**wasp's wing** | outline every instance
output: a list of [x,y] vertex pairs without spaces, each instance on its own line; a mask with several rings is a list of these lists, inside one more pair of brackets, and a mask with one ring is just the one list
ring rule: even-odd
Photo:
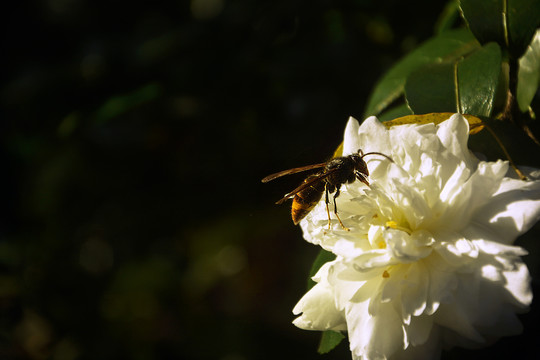
[[327,164],[325,163],[319,163],[321,164],[316,164],[295,168],[286,170],[275,173],[270,175],[260,180],[264,183],[268,182],[275,179],[283,176],[297,173],[314,169],[322,168]]
[[276,204],[281,204],[298,193],[310,186],[314,183],[316,182],[324,179],[335,172],[337,169],[336,170],[332,170],[322,174],[316,175],[311,179],[307,181],[304,181],[303,183],[293,190],[285,195],[283,198],[276,202]]

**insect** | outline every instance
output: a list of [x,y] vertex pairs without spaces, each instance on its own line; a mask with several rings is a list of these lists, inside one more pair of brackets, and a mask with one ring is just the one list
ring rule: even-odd
[[328,225],[330,230],[331,222],[329,207],[329,194],[335,192],[333,197],[334,213],[343,229],[348,230],[344,225],[338,215],[336,200],[340,193],[340,189],[343,184],[350,183],[358,180],[369,186],[368,178],[369,172],[366,163],[363,158],[368,155],[380,155],[393,162],[389,156],[378,152],[369,152],[364,154],[360,148],[357,152],[347,156],[333,158],[327,162],[289,169],[272,174],[262,179],[263,184],[283,176],[316,169],[321,169],[323,170],[309,176],[296,188],[287,194],[275,204],[281,204],[290,198],[293,198],[291,213],[293,222],[296,225],[312,210],[322,197],[323,193],[325,194],[326,209],[328,217]]

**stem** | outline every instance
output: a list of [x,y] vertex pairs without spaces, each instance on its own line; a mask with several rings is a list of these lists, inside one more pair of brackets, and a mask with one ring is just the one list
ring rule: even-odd
[[504,154],[508,160],[511,166],[514,170],[521,180],[527,180],[527,178],[517,167],[513,161],[510,155],[506,149],[502,142],[496,134],[491,128],[491,127],[486,124],[485,123],[485,128],[489,131],[496,141],[502,150]]
[[511,57],[509,60],[509,88],[507,96],[507,102],[500,118],[503,121],[508,121],[513,123],[525,132],[529,138],[539,146],[540,146],[540,141],[536,137],[527,124],[526,119],[527,115],[520,112],[516,99],[517,94],[518,72],[519,66],[518,59]]

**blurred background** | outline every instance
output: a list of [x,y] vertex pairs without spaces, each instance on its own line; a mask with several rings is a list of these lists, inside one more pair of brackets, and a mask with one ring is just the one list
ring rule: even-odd
[[[263,185],[259,180],[272,172],[325,160],[340,142],[348,115],[361,118],[367,98],[377,79],[399,58],[431,35],[445,2],[384,0],[280,0],[266,1],[230,0],[119,1],[60,0],[32,0],[6,3],[2,25],[1,141],[0,288],[0,359],[210,359],[233,360],[262,359],[350,359],[346,342],[329,355],[316,355],[319,334],[294,328],[291,310],[305,291],[307,274],[318,249],[302,240],[300,229],[291,223],[288,206],[277,207],[273,203],[302,180],[294,177]],[[458,351],[444,356],[479,358],[476,352]],[[528,334],[513,340],[526,344]]]

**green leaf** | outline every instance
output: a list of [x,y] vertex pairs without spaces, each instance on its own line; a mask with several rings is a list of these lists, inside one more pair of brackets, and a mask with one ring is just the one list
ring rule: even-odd
[[406,104],[404,104],[390,108],[383,113],[378,116],[379,121],[383,122],[388,121],[408,115],[412,115],[413,114],[411,110]]
[[511,53],[517,58],[521,57],[532,40],[537,29],[540,25],[540,0],[506,0],[508,4],[507,13],[507,23],[509,35],[509,44]]
[[422,44],[420,47],[409,54],[390,69],[379,81],[375,87],[369,100],[365,113],[365,117],[372,115],[378,115],[394,101],[403,95],[405,84],[409,75],[414,71],[429,64],[444,62],[459,58],[472,51],[480,46],[468,29],[459,29],[442,33],[434,38]]
[[309,277],[307,283],[307,288],[308,290],[312,288],[316,283],[312,280],[312,278],[322,266],[323,265],[327,262],[335,260],[336,256],[336,255],[323,249],[321,249],[312,266],[310,272]]
[[508,49],[514,58],[519,58],[523,53],[529,44],[536,29],[540,24],[540,1],[534,0],[460,0],[460,7],[462,14],[470,29],[479,41],[483,44],[493,41],[498,43],[502,47]]
[[459,112],[472,115],[489,117],[492,112],[501,70],[501,52],[499,46],[495,43],[490,43],[472,54],[459,63],[457,71],[458,85]]
[[459,8],[457,0],[449,0],[443,10],[439,16],[435,25],[435,33],[440,34],[451,29],[453,25],[459,17]]
[[342,333],[334,331],[329,330],[322,332],[321,340],[317,351],[320,354],[325,354],[329,352],[335,348],[345,337]]
[[456,65],[453,61],[452,63],[432,64],[419,69],[410,75],[405,86],[405,92],[408,105],[415,114],[419,114],[441,112],[458,112],[458,105],[456,97],[455,76],[455,69]]
[[479,116],[490,116],[493,109],[501,70],[501,54],[499,46],[495,43],[490,43],[475,51],[465,58],[455,59],[449,62],[428,65],[415,71],[409,76],[405,88],[407,103],[415,114],[442,112],[457,112]]
[[540,81],[540,30],[538,30],[530,45],[524,55],[519,61],[518,79],[517,88],[517,100],[520,110],[523,112],[527,111],[537,91]]
[[470,29],[474,35],[482,44],[494,41],[498,43],[502,46],[505,46],[506,42],[506,32],[503,20],[503,14],[505,9],[503,4],[504,0],[460,0],[459,4],[461,12]]

